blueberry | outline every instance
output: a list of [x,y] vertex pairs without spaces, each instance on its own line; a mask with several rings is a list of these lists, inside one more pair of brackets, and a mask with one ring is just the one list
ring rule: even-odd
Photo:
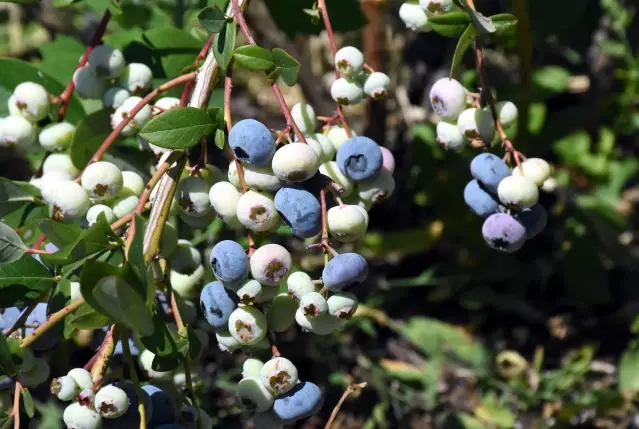
[[219,282],[211,282],[202,289],[200,297],[200,305],[203,312],[208,323],[216,329],[222,329],[227,327],[229,317],[237,306],[236,300],[230,292]]
[[339,292],[353,287],[362,282],[367,278],[368,272],[368,265],[366,259],[360,255],[355,253],[343,253],[331,259],[322,272],[322,280],[324,285],[330,290],[334,292]]
[[[125,391],[129,401],[129,407],[123,416],[115,419],[103,419],[103,429],[138,429],[140,426],[140,418],[138,410],[138,400],[134,384],[130,381],[127,380],[114,383],[115,386]],[[153,414],[153,405],[149,394],[143,390],[143,393],[147,425]]]
[[166,425],[173,422],[175,418],[175,412],[173,404],[168,394],[163,390],[161,388],[154,385],[146,385],[141,388],[150,396],[153,410],[152,416],[148,426],[151,428],[155,428],[161,425]]
[[545,227],[547,223],[547,213],[543,206],[539,204],[536,204],[528,209],[523,210],[514,214],[514,218],[526,228],[526,238],[529,239],[534,237],[540,233]]
[[502,159],[495,155],[490,153],[482,153],[474,158],[471,163],[470,168],[472,176],[483,184],[487,190],[496,194],[499,183],[506,177],[510,176],[510,170],[507,165]]
[[358,136],[348,140],[341,146],[337,152],[336,161],[341,172],[355,181],[360,181],[375,177],[382,168],[383,158],[379,145],[372,140],[366,137]]
[[301,382],[288,392],[280,395],[276,398],[273,407],[273,413],[286,423],[291,423],[297,420],[308,417],[316,413],[322,405],[322,395],[318,386],[310,382]]
[[474,179],[467,184],[464,190],[464,200],[474,213],[482,217],[486,217],[496,212],[498,208],[498,203],[495,197],[484,188],[478,181]]
[[239,243],[229,240],[225,240],[216,244],[211,251],[210,260],[214,275],[219,281],[230,284],[235,284],[241,281],[247,277],[249,269],[249,259],[244,249]]
[[489,247],[496,250],[509,253],[517,251],[524,245],[526,238],[526,231],[523,225],[510,215],[505,213],[496,213],[487,218],[484,223],[482,229],[482,233],[485,240]]
[[281,217],[284,221],[291,229],[294,235],[301,238],[309,238],[314,236],[321,231],[321,207],[319,201],[313,194],[306,190],[299,187],[285,186],[280,189],[276,194],[275,199],[275,206]]
[[258,166],[268,165],[271,161],[276,149],[275,140],[271,132],[265,125],[258,121],[253,119],[246,119],[240,121],[234,125],[229,134],[228,139],[230,146],[239,160],[249,165]]

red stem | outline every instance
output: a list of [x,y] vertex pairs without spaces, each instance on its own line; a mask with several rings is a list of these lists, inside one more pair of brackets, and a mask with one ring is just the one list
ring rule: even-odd
[[[84,67],[87,64],[88,58],[94,48],[100,44],[105,33],[109,21],[111,17],[111,12],[107,9],[104,14],[97,28],[89,45],[83,54],[78,64],[77,69]],[[75,88],[73,78],[71,78],[65,89],[59,97],[60,106],[58,116],[58,122],[62,121],[65,118],[70,100]]]

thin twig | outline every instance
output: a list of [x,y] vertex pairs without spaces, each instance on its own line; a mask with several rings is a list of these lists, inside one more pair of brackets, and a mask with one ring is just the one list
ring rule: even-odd
[[368,384],[365,382],[357,384],[352,384],[345,390],[337,404],[333,410],[328,421],[323,429],[330,429],[333,422],[337,416],[343,404],[348,397],[353,393],[360,390],[365,388]]
[[16,382],[14,396],[14,400],[13,407],[11,415],[14,419],[14,429],[20,429],[20,397],[23,389],[20,382]]
[[96,360],[91,369],[91,373],[94,383],[102,379],[107,369],[116,344],[114,331],[116,326],[112,325],[109,329],[98,352]]
[[60,310],[52,314],[47,321],[42,324],[21,342],[21,348],[26,348],[39,338],[53,326],[64,319],[69,314],[77,310],[85,301],[83,297],[77,299]]
[[121,328],[120,340],[122,344],[123,355],[129,366],[129,375],[135,387],[138,403],[138,409],[140,420],[140,429],[146,429],[146,413],[144,397],[144,393],[141,387],[139,378],[136,370],[135,363],[130,351],[129,342],[129,331]]

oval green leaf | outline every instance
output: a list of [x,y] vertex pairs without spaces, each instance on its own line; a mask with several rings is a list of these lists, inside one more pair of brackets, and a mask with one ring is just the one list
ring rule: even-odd
[[253,45],[245,45],[235,49],[233,56],[235,60],[235,63],[249,70],[258,72],[260,71],[264,72],[269,70],[274,67],[273,58],[271,52],[259,46]]
[[199,109],[192,107],[184,107],[169,110],[149,121],[141,131],[140,136],[156,146],[172,149],[179,149],[188,148],[196,145],[203,136],[207,136],[215,131],[216,126],[207,113]]
[[428,22],[432,29],[439,34],[448,37],[455,37],[463,33],[466,29],[471,20],[468,13],[456,11],[458,12],[451,12],[444,14],[430,17]]
[[277,67],[276,71],[270,74],[269,78],[276,79],[279,75],[285,83],[289,86],[295,85],[299,77],[300,65],[298,61],[284,50],[280,48],[273,48],[272,53],[273,61]]
[[110,111],[106,109],[102,109],[89,115],[78,124],[71,143],[70,154],[72,162],[76,168],[82,169],[90,160],[101,145],[111,133],[113,131],[110,120],[111,115]]
[[224,27],[226,23],[226,18],[223,12],[219,9],[215,7],[205,7],[198,15],[198,19],[201,25],[210,33],[219,33]]
[[232,58],[236,40],[237,32],[237,28],[235,22],[233,21],[227,23],[222,31],[216,34],[213,44],[213,50],[214,56],[219,65],[222,70],[226,70]]
[[477,33],[475,27],[469,24],[466,29],[459,39],[456,47],[451,65],[450,73],[450,77],[453,78],[455,71],[461,62],[464,54],[471,45]]
[[26,248],[19,235],[10,227],[4,223],[0,223],[0,264],[4,264],[13,262],[19,260],[25,252]]
[[509,36],[514,35],[516,27],[518,20],[514,15],[505,13],[506,14],[499,14],[491,16],[490,18],[496,30],[496,34],[503,36]]

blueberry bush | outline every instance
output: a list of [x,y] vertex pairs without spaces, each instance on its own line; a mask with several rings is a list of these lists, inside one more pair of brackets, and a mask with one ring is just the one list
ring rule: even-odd
[[639,116],[639,25],[633,20],[636,7],[630,0],[586,0],[571,2],[416,0],[395,3],[372,0],[18,0],[0,3],[0,388],[0,427],[41,429],[384,428],[638,427],[639,335],[636,228]]

